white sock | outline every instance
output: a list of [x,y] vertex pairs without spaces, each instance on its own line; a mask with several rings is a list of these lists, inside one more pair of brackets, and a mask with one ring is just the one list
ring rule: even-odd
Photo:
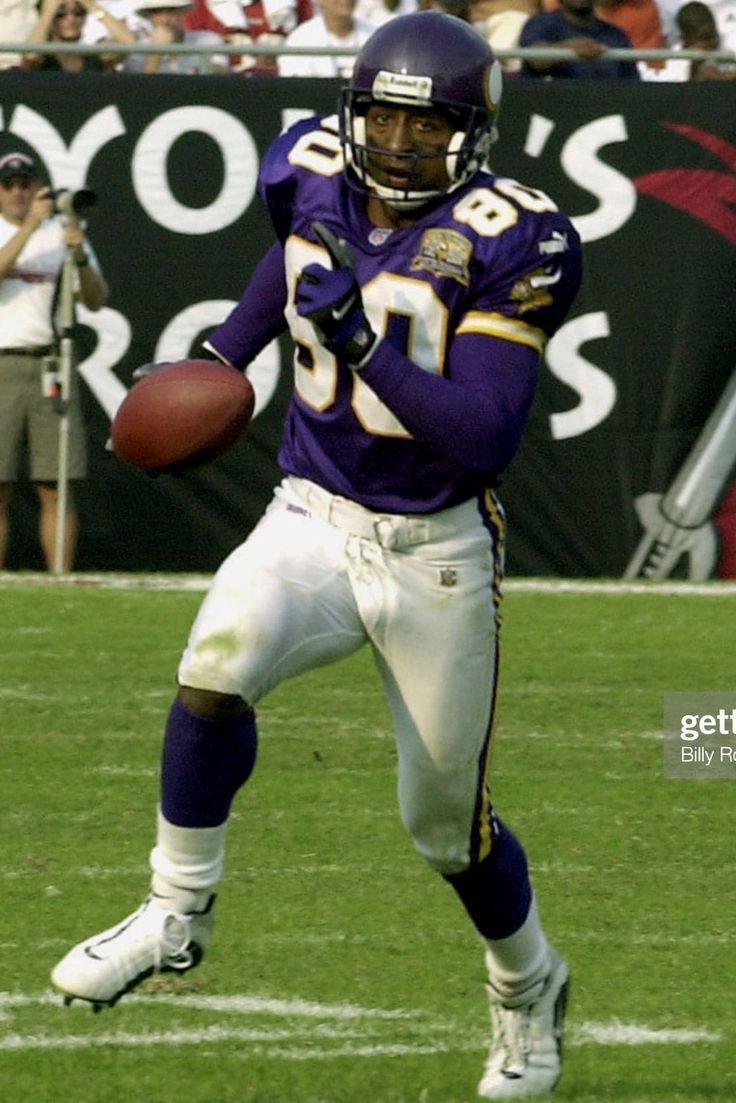
[[157,822],[157,842],[150,855],[150,865],[153,872],[151,885],[153,897],[162,908],[183,913],[203,910],[220,879],[224,870],[225,845],[228,823],[206,828],[185,828],[168,823],[159,808]]
[[529,913],[522,927],[512,935],[502,939],[486,940],[486,962],[488,969],[491,998],[508,1007],[522,1006],[538,998],[550,968],[549,946],[541,925],[535,897],[533,897]]

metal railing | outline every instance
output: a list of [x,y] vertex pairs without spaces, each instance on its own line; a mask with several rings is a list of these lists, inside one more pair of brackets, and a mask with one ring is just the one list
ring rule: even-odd
[[[287,47],[283,45],[235,42],[226,42],[211,44],[183,43],[162,45],[145,43],[121,44],[108,40],[93,43],[0,43],[0,54],[24,54],[121,55],[198,55],[210,57],[220,55],[264,57],[283,56],[311,56],[342,57],[358,55],[359,48],[319,47]],[[632,48],[608,48],[604,55],[606,60],[619,61],[681,60],[736,64],[736,52],[721,49],[713,51],[668,48],[654,49]],[[580,60],[575,52],[567,48],[555,47],[516,47],[493,50],[499,60]]]

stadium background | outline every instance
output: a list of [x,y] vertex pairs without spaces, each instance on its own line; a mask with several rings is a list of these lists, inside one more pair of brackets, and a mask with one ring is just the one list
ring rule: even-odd
[[[731,305],[736,279],[736,89],[727,84],[643,86],[508,82],[494,170],[549,192],[573,218],[585,242],[586,280],[568,323],[549,347],[529,433],[501,491],[511,522],[509,570],[511,574],[621,576],[642,534],[634,500],[644,493],[665,493],[731,377],[736,361],[736,338]],[[81,311],[78,343],[90,448],[90,475],[79,489],[82,529],[76,567],[80,570],[212,570],[259,516],[278,474],[275,453],[290,385],[287,339],[261,357],[256,378],[260,409],[247,438],[222,460],[182,479],[148,479],[104,452],[111,416],[140,362],[186,356],[226,312],[273,238],[254,190],[259,155],[295,112],[332,112],[339,86],[330,81],[85,75],[83,97],[77,76],[6,73],[0,105],[3,150],[22,148],[41,158],[55,187],[92,187],[100,200],[91,220],[91,236],[111,288],[109,308],[97,316]],[[26,489],[14,500],[9,568],[41,567],[35,544],[34,498]],[[726,480],[713,518],[722,542],[712,573],[733,577],[736,502]]]

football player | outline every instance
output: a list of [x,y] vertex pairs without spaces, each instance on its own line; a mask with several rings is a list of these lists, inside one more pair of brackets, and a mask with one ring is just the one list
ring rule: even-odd
[[570,309],[582,272],[579,239],[548,195],[487,170],[501,96],[500,67],[478,31],[443,12],[424,12],[396,18],[377,30],[360,53],[336,117],[303,121],[276,140],[262,163],[259,187],[278,239],[256,270],[234,311],[208,339],[210,351],[242,369],[288,324],[295,348],[295,381],[279,457],[285,476],[261,522],[220,567],[196,619],[178,671],[179,689],[167,722],[150,896],[119,925],[78,945],[55,968],[51,978],[65,996],[110,1005],[158,968],[182,972],[197,964],[211,939],[215,887],[222,876],[230,803],[253,769],[256,743],[255,705],[281,681],[370,645],[392,711],[398,755],[400,812],[417,850],[456,892],[483,942],[494,1037],[478,1093],[485,1099],[511,1099],[546,1094],[558,1081],[568,968],[544,935],[522,845],[491,806],[488,772],[496,695],[504,517],[495,489],[519,443],[537,382],[540,353]]

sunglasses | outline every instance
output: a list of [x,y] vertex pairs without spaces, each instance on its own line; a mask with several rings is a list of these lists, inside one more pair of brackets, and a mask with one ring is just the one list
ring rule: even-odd
[[71,15],[77,18],[84,18],[86,15],[86,9],[77,6],[73,7],[58,7],[53,18],[57,19],[62,18],[68,15]]
[[29,190],[31,186],[30,178],[18,177],[0,181],[0,186],[5,190],[11,190],[15,188],[18,188],[22,190]]

